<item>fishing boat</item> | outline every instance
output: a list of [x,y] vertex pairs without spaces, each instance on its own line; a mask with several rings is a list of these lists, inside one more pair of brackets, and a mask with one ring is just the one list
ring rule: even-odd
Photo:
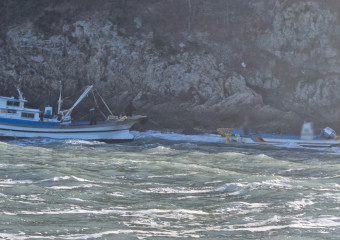
[[27,102],[19,88],[17,88],[19,98],[0,96],[0,139],[40,138],[71,139],[93,140],[111,142],[131,141],[135,138],[130,132],[130,128],[136,123],[145,121],[147,117],[143,115],[115,117],[110,110],[102,98],[101,98],[110,113],[106,120],[101,122],[97,122],[94,113],[94,109],[90,110],[91,119],[87,122],[73,121],[71,115],[72,112],[75,108],[93,89],[93,85],[87,87],[83,93],[73,105],[70,109],[61,110],[62,104],[62,87],[60,83],[60,93],[58,103],[58,109],[57,114],[53,114],[53,110],[51,106],[46,106],[43,112],[38,109],[30,108],[26,108],[25,105]]
[[226,142],[229,143],[257,144],[273,145],[280,146],[295,146],[309,148],[325,148],[337,146],[340,146],[340,139],[332,128],[328,127],[324,128],[319,134],[315,134],[311,123],[304,123],[301,130],[301,135],[297,136],[286,135],[276,134],[265,134],[261,133],[249,132],[241,130],[237,130],[225,128],[220,128],[216,131],[222,136],[226,138]]

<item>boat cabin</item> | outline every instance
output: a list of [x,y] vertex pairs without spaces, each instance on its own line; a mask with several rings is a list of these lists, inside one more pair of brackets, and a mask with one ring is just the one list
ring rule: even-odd
[[26,120],[35,121],[39,121],[39,118],[40,110],[38,109],[24,108],[24,103],[28,101],[24,99],[16,99],[13,97],[0,97],[0,118],[15,119]]
[[[60,94],[58,104],[58,115],[53,115],[52,106],[46,106],[44,112],[40,111],[39,109],[25,108],[24,104],[28,101],[23,98],[23,95],[19,88],[17,88],[19,98],[10,97],[6,97],[0,96],[0,120],[3,121],[6,119],[13,123],[14,122],[18,123],[18,122],[26,124],[24,121],[39,122],[44,125],[48,124],[51,125],[62,125],[66,126],[72,123],[71,115],[72,111],[87,95],[92,89],[94,85],[90,85],[78,99],[71,108],[65,110],[61,110],[62,99],[61,98],[61,86],[60,89]],[[43,114],[40,119],[41,112]],[[35,125],[38,123],[34,123]]]

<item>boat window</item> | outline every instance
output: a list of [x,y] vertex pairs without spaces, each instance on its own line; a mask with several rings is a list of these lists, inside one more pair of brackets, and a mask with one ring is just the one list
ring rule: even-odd
[[8,113],[8,110],[4,109],[3,110],[2,108],[1,113]]
[[20,102],[14,101],[7,101],[7,106],[14,106],[18,107],[20,104]]
[[32,113],[22,112],[21,116],[24,118],[34,118],[34,113]]
[[8,110],[8,113],[12,114],[16,114],[18,112],[15,110]]

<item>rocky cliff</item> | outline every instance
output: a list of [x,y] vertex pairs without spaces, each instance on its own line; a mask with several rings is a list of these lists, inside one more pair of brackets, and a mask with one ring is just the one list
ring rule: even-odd
[[[68,97],[63,104],[69,107],[80,94],[84,85],[93,84],[117,114],[122,112],[125,105],[132,100],[139,112],[150,116],[149,128],[196,129],[212,130],[218,127],[239,127],[245,116],[249,116],[254,130],[266,131],[297,132],[303,120],[313,121],[318,126],[326,124],[340,131],[340,94],[339,42],[340,3],[336,0],[303,0],[299,1],[287,0],[240,0],[236,1],[216,0],[212,1],[200,0],[132,0],[98,1],[84,0],[5,0],[0,2],[0,95],[16,95],[14,86],[20,86],[31,105],[42,106],[49,104],[56,106],[60,79],[63,84],[63,95]],[[74,114],[85,115],[87,106],[83,106]],[[91,104],[90,97],[85,105]]]

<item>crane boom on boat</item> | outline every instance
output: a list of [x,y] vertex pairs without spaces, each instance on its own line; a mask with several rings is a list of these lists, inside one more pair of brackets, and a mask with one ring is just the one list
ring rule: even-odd
[[73,110],[87,95],[92,89],[93,87],[93,85],[89,85],[91,86],[88,86],[81,96],[78,99],[71,108],[67,110],[65,114],[63,116],[61,120],[62,121],[66,120],[66,119],[70,118],[70,116]]

